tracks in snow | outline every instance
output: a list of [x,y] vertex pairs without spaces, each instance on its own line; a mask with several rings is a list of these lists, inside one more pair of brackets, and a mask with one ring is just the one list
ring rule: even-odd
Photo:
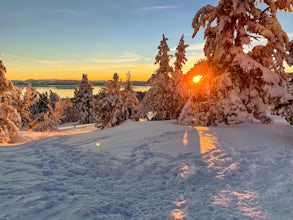
[[[0,168],[1,175],[0,198],[0,219],[83,219],[193,219],[265,219],[278,216],[284,216],[284,212],[288,212],[285,216],[290,216],[292,211],[284,210],[270,211],[277,205],[272,197],[279,196],[278,204],[290,205],[292,197],[282,198],[283,189],[292,196],[290,177],[292,173],[292,151],[288,149],[269,158],[257,158],[258,152],[242,151],[233,152],[224,144],[209,130],[203,127],[187,128],[179,125],[177,130],[161,133],[157,136],[144,138],[134,143],[127,157],[120,157],[116,152],[95,150],[84,146],[95,142],[96,138],[83,138],[71,145],[66,144],[69,137],[56,137],[28,143],[22,147],[1,149]],[[283,164],[283,169],[282,173],[287,172],[287,176],[279,175],[280,180],[265,187],[260,186],[269,180],[270,174],[265,173],[280,172],[279,162]],[[115,138],[110,136],[103,136],[104,139]]]

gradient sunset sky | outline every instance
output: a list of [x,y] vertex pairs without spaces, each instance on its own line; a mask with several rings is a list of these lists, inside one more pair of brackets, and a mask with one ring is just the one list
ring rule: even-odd
[[[87,73],[90,80],[106,80],[112,78],[113,73],[117,72],[124,80],[127,70],[131,73],[133,80],[147,80],[155,70],[154,59],[157,52],[157,47],[164,33],[169,39],[168,44],[173,55],[182,33],[184,34],[186,43],[190,45],[188,52],[189,63],[184,67],[186,72],[197,60],[203,57],[203,49],[204,42],[201,31],[195,39],[190,38],[193,31],[191,24],[193,18],[198,9],[208,4],[217,5],[218,0],[92,0],[1,0],[0,7],[0,47],[1,57],[7,69],[7,78],[12,79],[81,79],[82,73]],[[278,16],[282,27],[293,40],[293,13],[288,13],[281,12]]]

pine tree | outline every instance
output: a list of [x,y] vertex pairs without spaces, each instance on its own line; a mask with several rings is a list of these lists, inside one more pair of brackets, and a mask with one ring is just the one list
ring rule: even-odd
[[21,88],[18,88],[16,108],[20,115],[22,123],[22,127],[23,129],[27,129],[32,121],[32,113],[30,109],[31,107],[37,103],[39,99],[38,96],[37,91],[34,87],[33,89],[31,84],[30,82],[23,93]]
[[178,45],[176,49],[175,58],[176,58],[174,64],[174,71],[173,78],[177,76],[177,75],[181,76],[183,72],[182,69],[183,65],[187,62],[186,51],[186,50],[189,45],[185,44],[184,37],[184,35],[181,36],[183,37],[181,37]]
[[33,125],[32,126],[34,131],[40,131],[40,132],[57,130],[57,126],[60,125],[60,119],[62,115],[63,107],[59,104],[61,104],[61,102],[57,102],[54,110],[50,103],[49,105],[48,103],[48,111],[39,113],[38,116],[37,120],[33,121]]
[[2,60],[0,60],[0,143],[10,143],[12,140],[13,136],[17,135],[19,132],[19,128],[21,125],[21,119],[15,108],[12,106],[13,102],[13,97],[12,91],[14,88],[14,86],[11,81],[7,80],[5,76],[6,70],[5,66],[3,64]]
[[89,82],[86,74],[83,74],[82,79],[79,85],[75,90],[74,93],[74,97],[73,99],[75,116],[78,120],[80,124],[84,124],[93,123],[96,121],[95,114],[94,110],[95,110],[94,102],[93,89],[92,84]]
[[174,67],[173,75],[172,80],[172,88],[173,98],[175,103],[175,107],[173,111],[173,118],[178,118],[180,112],[188,97],[188,91],[185,86],[184,77],[182,69],[183,65],[187,62],[186,52],[186,48],[190,45],[185,44],[184,38],[183,34],[176,49]]
[[44,113],[50,110],[49,109],[48,105],[50,104],[50,102],[47,92],[41,93],[37,92],[38,98],[38,102],[30,107],[31,114],[32,114],[34,119],[38,117],[35,116],[40,113]]
[[124,114],[124,118],[125,120],[129,119],[133,119],[135,114],[135,109],[139,102],[137,98],[137,95],[135,90],[134,90],[132,85],[130,72],[129,71],[126,75],[127,78],[125,83],[125,87],[123,91],[122,92],[122,100],[124,108],[123,110],[125,115]]
[[58,125],[61,123],[63,116],[64,107],[62,102],[60,101],[54,102],[61,97],[57,96],[59,95],[50,90],[50,94],[49,96],[47,92],[41,93],[37,93],[38,97],[38,101],[33,105],[30,106],[31,120],[26,126],[25,129],[29,130],[40,131],[47,131],[56,130]]
[[119,79],[119,74],[115,73],[112,80],[107,81],[105,85],[105,88],[101,90],[99,100],[98,100],[100,108],[98,109],[98,113],[97,113],[99,120],[98,126],[102,128],[107,128],[116,126],[122,123],[125,119],[125,111],[122,98],[122,95],[120,91],[121,87],[121,82]]
[[49,92],[49,101],[53,109],[55,109],[55,106],[61,99],[59,95],[51,90]]
[[40,124],[44,121],[44,114],[45,114],[50,110],[49,103],[48,93],[47,92],[41,93],[37,92],[38,97],[38,101],[33,105],[30,108],[31,118],[31,122],[27,124],[26,129],[28,130],[32,130],[39,131]]
[[108,106],[104,105],[102,101],[107,95],[106,86],[106,82],[104,86],[104,88],[103,86],[95,96],[94,94],[94,96],[96,103],[95,110],[95,114],[98,120],[97,125],[97,127],[102,127],[104,124],[108,115],[107,113],[108,111]]
[[173,56],[169,54],[170,50],[168,44],[167,45],[168,37],[167,39],[163,33],[162,38],[163,38],[160,43],[160,44],[158,47],[158,53],[155,58],[155,64],[157,64],[160,66],[159,67],[156,71],[156,73],[152,75],[152,77],[148,80],[148,84],[150,84],[151,85],[160,83],[161,84],[167,84],[169,79],[173,72],[173,68],[169,65],[170,60],[172,57]]
[[61,121],[62,123],[75,122],[77,121],[74,115],[73,103],[72,103],[71,99],[67,97],[67,98],[61,100],[63,108],[63,114],[61,118]]
[[164,34],[162,39],[158,48],[158,53],[155,59],[155,64],[159,64],[159,68],[156,71],[151,77],[148,81],[148,84],[153,86],[148,91],[139,106],[138,109],[137,117],[145,117],[148,112],[154,112],[155,114],[154,120],[166,120],[174,118],[173,110],[176,108],[176,103],[174,103],[174,92],[172,86],[172,82],[171,78],[173,73],[173,68],[169,64],[171,56],[169,53],[170,49],[167,43],[168,37],[167,39]]
[[[267,7],[264,11],[257,7],[257,1],[227,0],[220,0],[219,4],[215,6],[208,5],[199,10],[194,17],[192,24],[194,31],[193,38],[201,27],[205,27],[204,37],[206,41],[204,51],[210,65],[213,67],[214,71],[210,77],[202,82],[203,84],[208,81],[213,85],[210,92],[211,96],[207,99],[199,103],[198,111],[200,111],[199,123],[204,124],[217,124],[223,122],[229,124],[250,121],[254,118],[268,124],[271,120],[267,114],[269,104],[274,110],[288,119],[292,125],[292,116],[292,94],[289,93],[288,84],[284,76],[284,60],[289,65],[293,65],[292,42],[290,42],[286,32],[282,30],[281,26],[276,16],[277,10],[292,10],[292,0],[263,1]],[[266,44],[254,46],[248,53],[243,48],[251,46],[251,41],[261,39],[267,39]]]

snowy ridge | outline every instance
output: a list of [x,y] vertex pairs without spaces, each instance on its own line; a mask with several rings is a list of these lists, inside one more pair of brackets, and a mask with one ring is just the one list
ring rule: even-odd
[[293,127],[277,121],[275,125],[247,124],[209,128],[176,125],[174,121],[158,121],[136,122],[128,121],[117,127],[80,134],[52,137],[29,142],[20,146],[0,148],[0,174],[1,178],[0,193],[0,219],[290,219],[293,215],[291,207],[293,200],[292,182],[293,170]]

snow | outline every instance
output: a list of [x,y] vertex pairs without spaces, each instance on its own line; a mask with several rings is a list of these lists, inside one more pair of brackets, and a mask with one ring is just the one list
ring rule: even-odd
[[150,219],[292,219],[293,189],[293,127],[278,117],[274,117],[274,123],[269,125],[258,123],[211,127],[197,127],[177,125],[174,121],[144,121],[140,122],[128,121],[117,127],[101,130],[96,130],[93,125],[76,125],[72,124],[60,127],[58,132],[22,132],[23,143],[16,146],[0,147],[0,219]]

